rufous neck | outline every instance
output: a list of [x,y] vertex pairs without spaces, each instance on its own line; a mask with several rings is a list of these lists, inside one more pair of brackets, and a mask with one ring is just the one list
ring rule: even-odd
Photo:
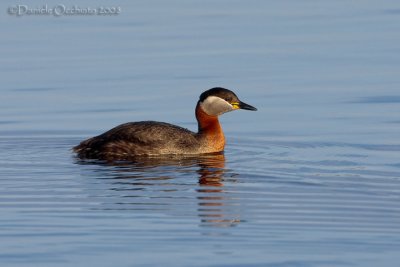
[[205,152],[213,153],[214,152],[219,152],[224,150],[225,143],[225,139],[223,131],[218,119],[218,116],[212,116],[206,113],[202,108],[198,102],[196,109],[196,116],[198,123],[198,137],[203,143],[203,148]]
[[213,132],[217,133],[222,131],[218,118],[218,116],[213,116],[206,113],[202,108],[199,103],[198,103],[196,107],[196,118],[198,122],[198,133],[205,133],[209,134]]

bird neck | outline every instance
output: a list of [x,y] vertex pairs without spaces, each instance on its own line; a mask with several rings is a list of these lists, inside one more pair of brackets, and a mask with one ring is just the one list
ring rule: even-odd
[[199,102],[196,107],[196,118],[198,122],[198,135],[200,139],[204,140],[206,144],[205,144],[208,148],[209,152],[219,152],[224,150],[225,143],[225,139],[223,131],[218,119],[218,116],[212,116],[207,114],[201,107]]

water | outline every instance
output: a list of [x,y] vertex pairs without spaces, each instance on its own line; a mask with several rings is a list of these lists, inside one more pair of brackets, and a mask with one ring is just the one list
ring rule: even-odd
[[[361,4],[339,2],[287,1],[273,2],[261,1],[141,2],[119,1],[122,12],[117,16],[23,16],[16,18],[3,12],[1,16],[0,65],[1,87],[0,131],[0,266],[234,266],[398,266],[400,245],[400,121],[399,6],[397,1],[365,1]],[[124,122],[150,119],[170,122],[195,130],[194,106],[200,92],[215,86],[223,86],[234,90],[242,100],[258,108],[257,112],[238,111],[223,115],[221,119],[227,140],[225,155],[190,158],[150,159],[133,163],[119,162],[112,164],[76,159],[70,149],[82,140]],[[65,6],[99,7],[95,1],[65,2]],[[4,0],[0,5],[2,11],[16,3]]]

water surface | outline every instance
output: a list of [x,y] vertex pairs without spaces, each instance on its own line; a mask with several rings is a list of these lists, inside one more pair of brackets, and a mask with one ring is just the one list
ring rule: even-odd
[[[278,2],[250,1],[245,4],[237,1],[167,2],[161,1],[141,2],[120,1],[121,14],[113,17],[76,17],[26,16],[17,18],[4,13],[0,17],[3,37],[0,41],[0,73],[2,82],[0,118],[0,262],[2,266],[190,266],[228,267],[291,266],[397,266],[400,259],[400,145],[399,40],[399,7],[396,1],[366,1],[358,5],[336,2],[284,1]],[[238,111],[226,114],[221,119],[227,140],[225,154],[198,157],[141,159],[135,162],[82,161],[73,155],[71,148],[82,140],[126,121],[151,120],[166,121],[195,130],[194,106],[201,91],[216,86],[223,86],[234,90],[242,100],[257,107],[257,112]],[[68,2],[64,5],[98,6],[94,1]],[[4,1],[0,6],[3,11],[14,2]]]

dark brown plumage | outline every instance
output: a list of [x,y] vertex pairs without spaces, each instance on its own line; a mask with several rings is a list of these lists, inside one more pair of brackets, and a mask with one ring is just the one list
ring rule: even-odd
[[133,155],[179,154],[183,152],[187,152],[191,149],[200,147],[200,143],[193,132],[181,127],[166,123],[151,121],[143,121],[139,122],[133,122],[122,124],[100,135],[81,142],[78,146],[74,147],[74,151],[77,152],[79,157],[94,158],[105,158],[115,156],[119,156],[123,157]]

